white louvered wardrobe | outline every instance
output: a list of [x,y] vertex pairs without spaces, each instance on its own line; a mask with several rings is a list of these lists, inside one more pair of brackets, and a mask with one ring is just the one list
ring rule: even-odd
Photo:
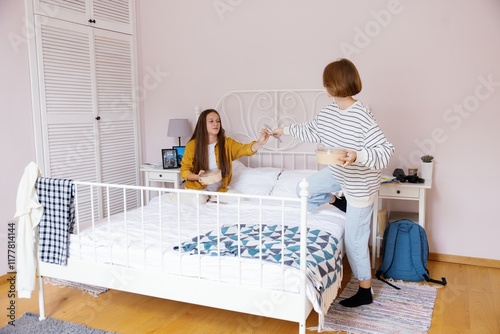
[[[77,179],[85,181],[139,185],[139,133],[136,94],[136,56],[133,32],[134,0],[100,0],[26,0],[28,26],[33,25],[34,36],[29,40],[37,159],[43,174],[48,177]],[[111,194],[109,202],[112,213],[123,208],[117,206],[119,194]],[[94,208],[96,216],[102,216],[103,208],[107,208],[106,197],[101,194],[93,194],[102,197],[101,208]],[[137,196],[127,196],[128,208],[136,207],[138,202]]]

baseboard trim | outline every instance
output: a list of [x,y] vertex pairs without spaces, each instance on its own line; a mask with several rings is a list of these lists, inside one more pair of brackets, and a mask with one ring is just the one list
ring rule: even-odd
[[461,256],[442,254],[434,253],[430,253],[428,259],[433,261],[446,262],[460,264],[471,265],[485,267],[495,268],[500,269],[500,260],[487,259],[483,258],[478,258]]
[[6,283],[7,279],[14,275],[15,277],[16,273],[6,273],[8,274],[1,275],[0,278],[0,285],[3,285],[1,284]]

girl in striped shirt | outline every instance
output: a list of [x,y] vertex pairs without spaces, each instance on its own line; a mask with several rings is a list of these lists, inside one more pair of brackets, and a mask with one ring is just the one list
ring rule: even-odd
[[340,158],[341,164],[332,164],[308,178],[309,187],[308,210],[312,211],[322,204],[332,201],[336,192],[342,191],[347,200],[345,235],[346,253],[354,275],[359,281],[359,290],[355,295],[340,302],[344,307],[354,307],[372,303],[371,282],[371,271],[368,244],[373,205],[380,184],[381,170],[387,167],[394,150],[393,146],[386,138],[368,107],[352,97],[361,91],[362,85],[359,74],[354,64],[346,59],[340,59],[327,65],[323,73],[323,84],[334,102],[321,110],[315,118],[300,124],[294,124],[273,130],[273,136],[290,135],[304,142],[319,143],[326,147],[343,149],[344,157]]

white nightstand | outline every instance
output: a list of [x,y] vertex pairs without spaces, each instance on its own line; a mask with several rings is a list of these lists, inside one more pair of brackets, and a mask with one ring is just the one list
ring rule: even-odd
[[[150,182],[172,183],[174,188],[178,189],[181,183],[180,172],[180,168],[168,169],[163,169],[162,167],[158,167],[151,165],[141,165],[140,171],[144,173],[144,182],[145,186],[150,186]],[[146,204],[149,202],[149,190],[145,195]]]
[[383,236],[378,236],[378,212],[383,206],[383,199],[419,201],[418,224],[425,228],[426,206],[425,202],[427,189],[431,189],[432,185],[432,180],[426,180],[425,183],[396,183],[382,184],[379,189],[378,194],[378,200],[375,201],[373,209],[372,228],[372,267],[375,268],[375,256],[379,257],[380,253],[380,241]]

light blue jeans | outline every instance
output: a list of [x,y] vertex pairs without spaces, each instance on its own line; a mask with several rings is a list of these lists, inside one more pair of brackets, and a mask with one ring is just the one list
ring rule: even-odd
[[[373,209],[373,204],[366,207],[357,207],[351,206],[347,201],[345,230],[344,241],[348,260],[354,275],[359,280],[366,280],[371,279],[371,268],[368,244],[370,233],[370,226]],[[309,183],[308,192],[308,211],[311,212],[321,205],[330,202],[333,198],[333,193],[340,191],[342,189],[339,183],[333,177],[329,168],[325,168],[305,179]],[[300,189],[297,184],[297,194],[299,194]]]

